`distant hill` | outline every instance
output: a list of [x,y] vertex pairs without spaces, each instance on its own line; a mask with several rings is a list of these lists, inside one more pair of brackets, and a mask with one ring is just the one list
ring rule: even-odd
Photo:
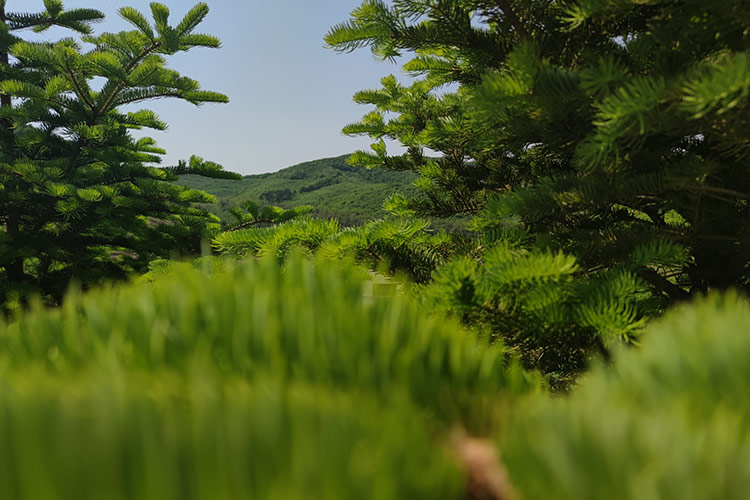
[[417,190],[412,184],[417,175],[411,172],[395,172],[383,169],[369,170],[348,165],[346,156],[324,159],[303,163],[272,173],[246,176],[240,180],[221,180],[189,175],[181,178],[181,184],[213,194],[219,199],[217,205],[209,206],[210,210],[222,217],[226,216],[229,208],[248,200],[289,208],[301,205],[313,205],[316,210],[315,215],[321,217],[336,217],[343,225],[353,225],[385,215],[381,205],[391,194],[398,192],[407,195],[417,194]]

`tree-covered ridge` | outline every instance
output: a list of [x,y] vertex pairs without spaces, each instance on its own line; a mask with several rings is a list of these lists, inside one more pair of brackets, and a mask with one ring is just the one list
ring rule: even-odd
[[394,172],[380,168],[370,170],[353,167],[347,164],[347,156],[316,160],[289,167],[273,173],[244,176],[240,181],[227,181],[187,175],[180,179],[179,184],[210,193],[217,198],[218,203],[206,208],[226,220],[230,208],[251,200],[288,208],[303,205],[314,206],[314,215],[323,218],[334,217],[345,225],[358,225],[370,220],[384,216],[383,203],[395,192],[413,196],[418,192],[412,184],[417,176],[409,172]]

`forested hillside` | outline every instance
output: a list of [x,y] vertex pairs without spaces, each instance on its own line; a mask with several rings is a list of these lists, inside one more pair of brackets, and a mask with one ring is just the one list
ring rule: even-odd
[[200,176],[188,175],[181,177],[179,183],[188,187],[204,191],[217,197],[216,205],[206,205],[207,209],[223,218],[227,217],[227,210],[248,200],[290,208],[301,205],[310,205],[314,207],[313,215],[323,218],[335,217],[344,225],[353,225],[384,216],[383,202],[395,193],[412,196],[418,192],[412,184],[417,177],[412,171],[396,172],[380,168],[369,170],[350,166],[347,161],[350,155],[340,157],[316,160],[289,167],[277,172],[245,176],[238,180],[213,179]]

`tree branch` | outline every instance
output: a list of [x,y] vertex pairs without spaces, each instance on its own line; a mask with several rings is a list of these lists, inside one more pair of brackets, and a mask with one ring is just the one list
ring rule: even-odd
[[85,95],[72,69],[68,66],[66,61],[66,69],[70,77],[76,93],[87,106],[94,112],[96,112],[96,109],[94,105],[90,100],[90,95]]
[[237,225],[227,230],[227,232],[231,232],[236,231],[250,227],[261,224],[272,224],[276,221],[269,219],[257,219],[245,222]]
[[[154,42],[142,52],[131,60],[125,67],[124,70],[128,78],[137,65],[146,57],[155,50],[161,46],[160,42]],[[105,102],[101,109],[96,114],[104,114],[113,103],[118,94],[123,88],[127,80],[123,80],[117,84],[110,95]]]
[[659,291],[669,296],[673,301],[689,299],[690,295],[689,293],[660,275],[655,271],[651,269],[647,269],[637,273],[640,277],[653,286]]

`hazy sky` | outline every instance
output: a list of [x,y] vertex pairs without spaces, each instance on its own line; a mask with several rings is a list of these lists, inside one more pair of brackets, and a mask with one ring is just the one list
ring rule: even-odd
[[[360,0],[206,0],[212,11],[198,31],[220,36],[224,45],[220,50],[198,49],[175,56],[170,63],[172,67],[201,82],[203,88],[226,93],[232,101],[227,105],[208,104],[198,108],[181,101],[159,101],[148,104],[170,125],[166,133],[149,132],[168,153],[164,163],[171,164],[194,153],[222,164],[226,169],[243,173],[269,172],[308,160],[339,155],[370,146],[368,138],[348,138],[339,133],[343,126],[362,117],[369,109],[351,102],[353,93],[361,89],[378,87],[380,78],[392,73],[400,75],[398,66],[375,61],[368,50],[340,55],[324,47],[322,37],[331,26],[348,18],[348,14],[360,4]],[[107,15],[105,22],[94,26],[97,31],[119,31],[130,27],[116,14],[119,8],[127,5],[135,7],[150,16],[149,0],[64,0],[66,8],[82,7],[97,8]],[[197,2],[192,0],[162,0],[170,9],[175,23]],[[8,0],[8,11],[42,11],[43,0]],[[50,38],[59,35],[59,31],[50,31],[43,36]]]

